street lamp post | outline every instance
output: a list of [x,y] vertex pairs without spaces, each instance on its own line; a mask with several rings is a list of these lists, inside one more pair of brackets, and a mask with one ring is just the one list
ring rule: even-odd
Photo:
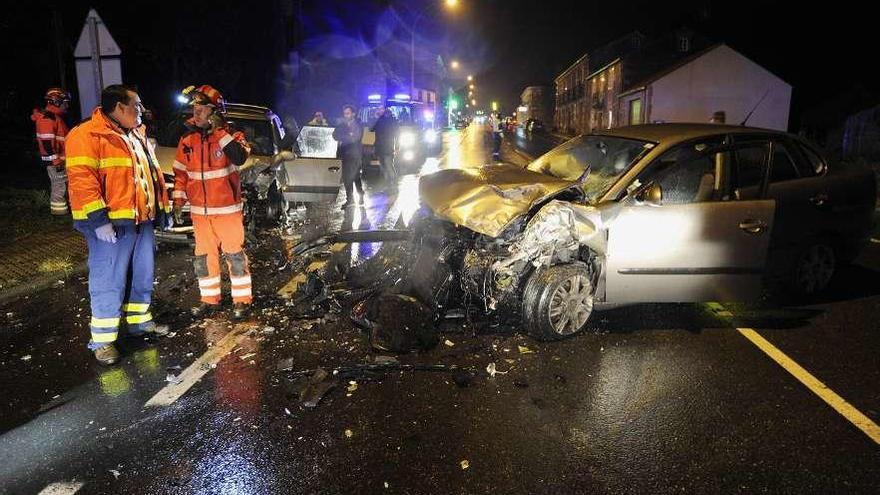
[[[412,98],[414,94],[414,84],[415,62],[415,34],[418,24],[428,11],[428,7],[419,13],[412,25],[410,30],[411,32],[411,62],[410,97]],[[457,6],[458,2],[457,0],[446,0],[445,5],[450,8],[453,8]]]

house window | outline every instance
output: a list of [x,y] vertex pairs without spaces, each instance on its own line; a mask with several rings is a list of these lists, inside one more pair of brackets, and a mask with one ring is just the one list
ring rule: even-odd
[[684,53],[690,51],[690,37],[686,35],[680,35],[678,41],[679,47],[679,51]]
[[629,101],[629,124],[632,125],[640,124],[642,121],[642,102],[640,98]]

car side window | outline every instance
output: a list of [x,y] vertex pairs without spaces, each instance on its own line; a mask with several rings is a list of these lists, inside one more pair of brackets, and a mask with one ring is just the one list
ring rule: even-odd
[[685,144],[667,151],[656,160],[649,169],[646,179],[641,179],[642,184],[652,181],[662,187],[662,204],[684,204],[711,201],[721,199],[721,181],[717,180],[725,173],[717,168],[725,166],[727,151],[719,150],[723,137],[712,141]]
[[769,142],[765,141],[743,143],[737,146],[735,151],[736,159],[735,198],[741,200],[753,199],[759,197],[768,165]]
[[801,178],[793,159],[783,142],[775,141],[772,144],[772,158],[770,166],[770,179],[771,183],[781,182]]
[[809,146],[802,144],[797,145],[797,147],[801,152],[803,158],[797,161],[798,167],[802,177],[810,177],[823,174],[826,168],[825,160],[814,150]]

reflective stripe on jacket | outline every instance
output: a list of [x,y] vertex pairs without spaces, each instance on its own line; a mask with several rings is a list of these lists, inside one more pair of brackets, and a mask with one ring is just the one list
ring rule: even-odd
[[[65,147],[67,158],[69,197],[75,226],[96,228],[107,223],[139,223],[149,219],[144,197],[146,192],[138,185],[134,167],[138,164],[135,152],[124,136],[124,132],[103,113],[100,108],[96,108],[91,117],[72,129],[66,140]],[[155,218],[171,212],[163,177],[153,148],[146,138],[143,125],[139,128],[129,131],[129,137],[138,141],[145,150],[155,198]]]

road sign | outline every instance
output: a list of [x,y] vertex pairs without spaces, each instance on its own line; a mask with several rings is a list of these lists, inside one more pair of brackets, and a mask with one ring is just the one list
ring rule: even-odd
[[83,27],[74,52],[81,115],[84,119],[89,116],[95,107],[100,104],[100,93],[103,88],[110,85],[122,83],[121,68],[121,50],[109,32],[105,24],[95,10],[91,9],[88,14]]

